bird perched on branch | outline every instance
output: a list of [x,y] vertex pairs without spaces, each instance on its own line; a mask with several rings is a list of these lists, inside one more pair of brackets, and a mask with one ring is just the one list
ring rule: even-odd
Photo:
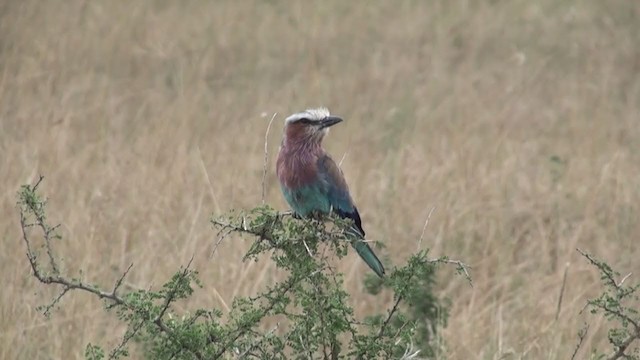
[[295,214],[302,217],[309,217],[315,214],[329,214],[333,212],[342,218],[347,218],[353,220],[353,225],[348,235],[352,238],[352,245],[360,256],[375,273],[381,277],[385,274],[384,267],[371,248],[364,240],[365,233],[362,227],[360,215],[350,195],[349,190],[342,171],[322,147],[322,141],[330,127],[342,121],[339,117],[331,116],[327,108],[308,109],[308,110],[294,114],[285,119],[285,125],[283,137],[277,161],[277,174],[284,197]]

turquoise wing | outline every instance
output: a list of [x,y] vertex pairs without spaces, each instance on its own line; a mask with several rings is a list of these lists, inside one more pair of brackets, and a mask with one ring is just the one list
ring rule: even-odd
[[318,173],[324,188],[325,195],[332,210],[340,217],[352,219],[361,237],[365,237],[365,233],[362,227],[361,220],[357,207],[354,204],[349,192],[348,186],[341,170],[330,156],[324,155],[318,159]]

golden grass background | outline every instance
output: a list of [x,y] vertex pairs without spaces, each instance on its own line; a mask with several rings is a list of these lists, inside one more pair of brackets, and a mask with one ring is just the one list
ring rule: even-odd
[[[370,236],[388,245],[383,254],[399,265],[415,248],[428,212],[436,206],[423,242],[435,256],[446,255],[473,265],[474,288],[445,267],[440,272],[438,293],[452,299],[451,318],[443,336],[448,359],[568,359],[574,349],[577,331],[585,320],[592,324],[579,358],[587,358],[590,347],[606,345],[606,323],[599,317],[578,315],[587,298],[599,292],[598,274],[574,251],[577,246],[605,260],[637,282],[640,271],[640,211],[640,3],[632,1],[439,1],[376,2],[104,1],[5,1],[0,4],[0,124],[1,234],[0,351],[1,359],[72,359],[81,357],[88,341],[113,347],[124,330],[90,295],[69,294],[48,322],[34,309],[56,294],[31,278],[19,232],[16,195],[19,186],[45,174],[42,191],[50,197],[50,221],[63,223],[64,239],[55,245],[68,272],[108,287],[130,263],[134,264],[127,283],[140,289],[160,284],[193,255],[205,285],[186,306],[223,307],[236,295],[254,293],[278,276],[268,259],[254,264],[240,262],[250,242],[228,238],[210,258],[216,238],[207,218],[234,208],[250,208],[260,203],[265,128],[273,112],[278,114],[269,137],[268,203],[285,210],[273,171],[284,116],[320,104],[347,119],[329,135],[325,145],[337,160],[347,153],[342,165]],[[352,254],[341,263],[359,315],[381,310],[391,302],[391,296],[366,296],[361,283],[368,269]],[[553,321],[566,263],[569,275],[559,320]]]

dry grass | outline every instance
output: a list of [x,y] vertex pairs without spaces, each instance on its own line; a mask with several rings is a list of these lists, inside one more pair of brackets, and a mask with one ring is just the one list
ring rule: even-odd
[[[436,254],[461,259],[473,265],[474,288],[443,269],[439,291],[452,300],[451,318],[444,337],[450,359],[568,359],[584,318],[592,322],[581,357],[590,347],[607,343],[601,319],[577,315],[588,297],[599,290],[598,276],[574,250],[578,246],[606,260],[638,282],[640,250],[637,237],[640,232],[640,2],[628,1],[442,1],[425,2],[318,2],[312,7],[301,3],[269,2],[68,1],[62,2],[10,1],[0,4],[0,176],[2,180],[0,237],[3,290],[0,294],[0,359],[71,359],[80,357],[87,342],[113,345],[123,330],[95,299],[79,294],[68,296],[48,322],[33,309],[54,294],[31,278],[20,237],[14,198],[19,185],[45,174],[43,189],[50,197],[52,221],[63,222],[64,240],[56,244],[68,271],[108,285],[132,262],[129,285],[145,288],[161,282],[194,254],[206,288],[198,292],[191,305],[223,307],[237,294],[250,294],[278,276],[269,261],[246,265],[239,260],[248,244],[237,239],[224,241],[213,258],[209,256],[215,240],[207,217],[234,208],[249,208],[260,203],[264,132],[273,112],[279,114],[271,132],[267,202],[284,209],[272,168],[284,116],[309,106],[325,105],[348,120],[330,135],[326,146],[338,159],[348,150],[343,166],[369,235],[388,244],[385,253],[397,264],[414,250],[428,212],[436,206],[423,242]],[[389,305],[390,296],[371,297],[362,292],[362,279],[368,269],[354,257],[342,263],[358,311],[363,315]],[[553,321],[566,262],[570,264],[560,321]]]

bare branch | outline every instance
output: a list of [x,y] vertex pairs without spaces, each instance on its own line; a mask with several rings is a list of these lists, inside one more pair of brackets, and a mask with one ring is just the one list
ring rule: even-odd
[[222,229],[218,234],[222,234],[223,235],[219,235],[218,239],[213,248],[209,257],[209,258],[213,258],[214,255],[217,250],[217,249],[221,243],[227,236],[233,232],[233,229],[228,229],[225,233]]
[[59,224],[49,229],[44,222],[44,217],[38,216],[37,222],[39,227],[40,226],[44,233],[46,250],[47,254],[49,258],[52,269],[55,274],[59,274],[60,272],[59,267],[55,259],[51,245],[51,241],[52,237],[51,234],[54,234],[55,238],[55,231],[59,226]]
[[39,174],[39,178],[36,182],[34,186],[33,184],[32,190],[35,191],[36,191],[38,187],[41,183],[44,178],[44,176],[40,175]]
[[50,304],[47,305],[44,309],[43,314],[45,317],[49,317],[54,306],[59,303],[59,302],[62,298],[70,289],[71,288],[65,287],[63,289],[57,297],[52,300]]
[[133,267],[133,263],[131,263],[124,273],[122,275],[116,282],[113,289],[112,294],[115,296],[124,279],[132,268]]

